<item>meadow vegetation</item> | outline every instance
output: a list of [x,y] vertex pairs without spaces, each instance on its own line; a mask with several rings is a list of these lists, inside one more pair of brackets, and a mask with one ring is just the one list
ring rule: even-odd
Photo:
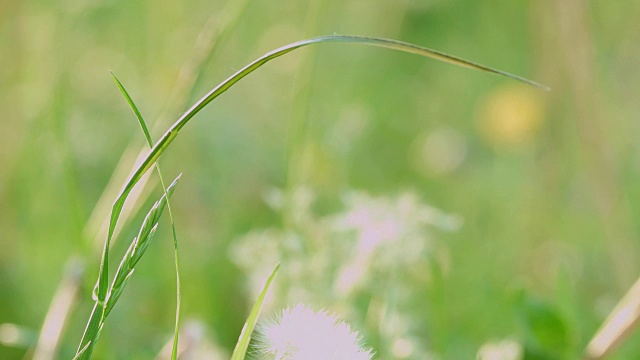
[[[603,322],[640,275],[638,244],[640,207],[637,117],[640,74],[636,41],[640,1],[629,1],[623,10],[604,2],[422,1],[281,1],[278,5],[250,0],[233,1],[143,2],[66,0],[58,4],[37,0],[0,3],[0,108],[5,131],[0,132],[0,359],[74,357],[95,300],[106,301],[109,317],[92,354],[95,358],[170,359],[176,312],[176,267],[172,226],[166,211],[155,228],[162,205],[163,187],[182,172],[170,202],[180,253],[181,304],[180,351],[195,359],[229,359],[245,321],[276,264],[280,264],[261,309],[266,320],[301,303],[351,324],[378,359],[579,359]],[[149,153],[149,147],[204,94],[257,57],[288,43],[334,32],[392,38],[436,49],[542,82],[554,89],[549,93],[515,80],[386,49],[350,44],[325,44],[296,50],[263,66],[198,113],[161,158],[164,186],[155,171],[149,171],[131,191],[116,224],[109,222],[112,206],[130,175]],[[627,359],[640,355],[640,335],[633,331],[608,358]],[[112,233],[109,275],[95,290],[105,239]],[[138,120],[107,70],[117,73],[139,111]],[[632,292],[624,302],[633,305],[638,297]]]

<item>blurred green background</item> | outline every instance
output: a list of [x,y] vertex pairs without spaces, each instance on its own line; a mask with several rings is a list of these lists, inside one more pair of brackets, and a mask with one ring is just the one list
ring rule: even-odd
[[[385,341],[385,320],[371,327],[372,300],[385,289],[370,289],[344,298],[352,307],[342,315],[369,340],[381,358],[433,359],[471,359],[486,345],[509,341],[529,358],[577,358],[612,308],[639,276],[640,194],[639,117],[640,1],[556,1],[468,0],[218,1],[29,0],[0,2],[0,325],[0,359],[30,358],[56,291],[72,298],[57,352],[60,358],[72,358],[88,317],[103,237],[98,230],[145,141],[138,125],[107,71],[112,70],[123,82],[145,116],[156,140],[193,102],[226,77],[265,52],[303,38],[335,33],[377,36],[415,43],[540,81],[554,88],[549,94],[503,78],[389,50],[331,43],[303,49],[271,62],[212,103],[188,125],[161,160],[166,178],[184,174],[172,201],[181,249],[184,324],[193,318],[204,333],[200,341],[223,352],[232,350],[255,296],[248,285],[251,271],[233,259],[233,246],[247,234],[267,227],[305,239],[304,221],[297,221],[295,206],[277,208],[266,201],[276,188],[287,198],[303,186],[316,198],[304,211],[327,231],[334,231],[322,220],[345,211],[345,194],[356,192],[392,202],[405,192],[463,222],[453,231],[427,227],[431,252],[423,258],[425,276],[411,276],[411,268],[398,270],[406,291],[402,313],[409,318],[408,337]],[[170,228],[167,219],[107,322],[94,358],[153,359],[171,336],[174,321],[175,279]],[[161,192],[152,178],[114,246],[114,260],[125,250],[146,210]],[[640,358],[640,335],[632,335],[611,359]],[[296,302],[295,296],[279,295],[266,314]],[[327,284],[316,293],[332,294],[332,278],[315,275]],[[342,305],[318,299],[315,305],[341,312]],[[389,299],[379,296],[383,309]],[[112,189],[104,193],[113,175]]]

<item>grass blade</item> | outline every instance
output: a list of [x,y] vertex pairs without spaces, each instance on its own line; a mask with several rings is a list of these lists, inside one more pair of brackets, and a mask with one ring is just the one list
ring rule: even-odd
[[253,332],[262,308],[266,295],[271,284],[274,279],[277,272],[281,264],[277,264],[264,286],[264,287],[252,309],[248,318],[242,329],[238,342],[236,344],[231,360],[244,360],[251,338]]
[[460,66],[483,71],[507,77],[546,90],[550,88],[533,81],[499,70],[488,67],[437,51],[411,44],[394,40],[366,37],[333,35],[335,36],[324,36],[301,41],[286,45],[265,54],[238,71],[214,88],[198,101],[177,120],[155,144],[150,152],[130,178],[118,197],[113,206],[109,228],[108,243],[114,229],[127,196],[134,186],[162,154],[190,119],[194,116],[208,104],[243,78],[259,68],[267,62],[304,46],[320,43],[331,42],[343,42],[382,47],[404,52],[416,54],[425,57],[432,58]]
[[163,194],[161,198],[155,202],[145,217],[138,233],[131,245],[125,254],[116,272],[112,285],[107,290],[104,302],[96,301],[91,314],[82,338],[76,355],[79,360],[85,360],[90,359],[95,344],[102,330],[105,320],[114,306],[127,283],[133,271],[136,264],[144,253],[153,237],[155,231],[168,199],[172,195],[176,185],[181,176],[180,174],[171,184],[167,189],[167,194]]
[[[158,163],[156,162],[155,166],[167,201],[166,202],[171,223],[174,246],[174,259],[176,275],[176,314],[172,352],[171,360],[175,360],[177,356],[177,351],[179,332],[181,297],[181,288],[179,266],[179,253],[176,229],[168,194],[164,179]],[[153,147],[153,141],[151,137],[147,126],[141,113],[125,88],[113,72],[110,72],[118,87],[133,111],[137,119],[145,137],[148,143],[149,147]]]
[[113,72],[109,71],[117,86],[120,91],[125,98],[130,107],[136,116],[138,122],[142,129],[144,135],[149,145],[149,146],[153,146],[153,142],[151,137],[147,126],[141,113],[130,96],[128,92],[123,85],[115,75]]

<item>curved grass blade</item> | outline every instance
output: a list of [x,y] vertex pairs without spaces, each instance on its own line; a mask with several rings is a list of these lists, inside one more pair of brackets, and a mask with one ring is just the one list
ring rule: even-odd
[[[174,258],[176,277],[176,303],[174,335],[173,342],[171,359],[176,360],[177,356],[180,318],[181,298],[181,288],[179,266],[179,253],[176,229],[166,185],[158,162],[155,163],[156,168],[164,194],[167,200],[166,202],[173,234],[174,250]],[[140,111],[127,91],[114,73],[110,71],[111,74],[121,92],[130,106],[136,117],[146,139],[150,148],[153,148],[153,141],[150,135],[148,128]]]
[[208,104],[243,78],[259,68],[269,61],[286,54],[296,49],[309,45],[328,42],[343,42],[382,47],[435,59],[463,67],[479,70],[503,76],[519,81],[544,90],[550,89],[546,86],[519,76],[495,69],[434,50],[408,43],[389,39],[354,36],[345,36],[336,35],[332,36],[322,36],[289,44],[269,52],[250,63],[222,82],[199,100],[178,119],[156,143],[145,159],[130,178],[113,205],[108,234],[107,243],[109,243],[126,198],[136,184],[167,148],[187,122]]
[[138,167],[136,171],[132,174],[113,205],[111,213],[107,238],[105,242],[98,281],[94,291],[95,297],[99,303],[104,303],[108,286],[108,268],[109,248],[114,230],[127,197],[137,183],[167,148],[187,122],[208,104],[243,78],[259,68],[269,61],[286,54],[296,49],[309,45],[327,42],[343,42],[382,47],[432,58],[460,66],[484,71],[508,77],[542,89],[549,90],[545,86],[524,78],[437,51],[411,44],[394,40],[366,37],[333,35],[335,36],[323,36],[292,43],[279,48],[265,54],[247,65],[218,85],[198,101],[177,120],[155,144],[145,159]]
[[254,305],[246,322],[244,325],[239,338],[232,355],[231,360],[244,360],[251,338],[253,332],[262,308],[263,303],[269,288],[281,264],[277,264],[265,284],[263,289]]
[[[104,245],[98,280],[94,289],[94,297],[96,301],[96,306],[104,310],[108,294],[109,256],[109,249],[115,228],[126,199],[129,194],[141,178],[157,160],[175,138],[184,125],[209,103],[227,90],[240,80],[271,60],[304,46],[326,42],[343,42],[382,47],[432,58],[460,66],[484,71],[504,76],[547,90],[545,86],[524,78],[433,50],[400,41],[378,38],[334,35],[318,37],[289,44],[269,52],[245,66],[213,89],[198,101],[174,123],[152,148],[150,152],[145,159],[131,176],[113,204],[109,224],[107,238]],[[93,314],[88,327],[91,327]],[[135,106],[131,100],[130,105]],[[97,323],[102,323],[102,319]]]

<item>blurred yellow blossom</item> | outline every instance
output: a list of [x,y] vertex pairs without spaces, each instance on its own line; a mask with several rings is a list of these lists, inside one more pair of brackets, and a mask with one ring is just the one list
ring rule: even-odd
[[496,89],[487,96],[480,104],[476,112],[476,120],[480,133],[486,142],[495,147],[501,148],[508,147],[515,147],[529,143],[533,140],[543,123],[545,110],[543,98],[539,91],[522,85],[515,85],[511,84]]

